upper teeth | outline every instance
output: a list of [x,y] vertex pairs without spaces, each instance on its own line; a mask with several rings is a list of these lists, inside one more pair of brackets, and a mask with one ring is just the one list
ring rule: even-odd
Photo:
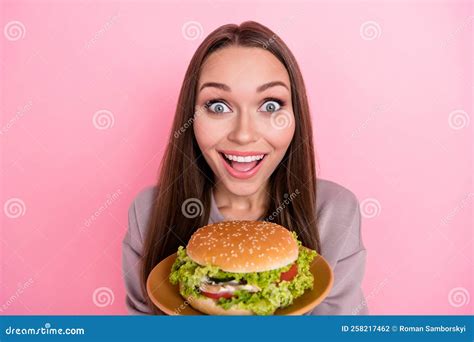
[[231,160],[239,162],[249,162],[263,159],[264,155],[264,154],[252,156],[248,156],[242,157],[244,156],[240,156],[225,154],[226,158],[227,158],[230,160]]

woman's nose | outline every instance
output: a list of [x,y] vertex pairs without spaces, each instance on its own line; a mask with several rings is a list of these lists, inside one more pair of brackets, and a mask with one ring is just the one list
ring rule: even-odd
[[230,133],[228,137],[229,140],[235,142],[239,144],[247,144],[253,142],[257,140],[257,135],[256,126],[253,118],[251,113],[247,112],[242,112],[238,114],[233,122],[233,128]]

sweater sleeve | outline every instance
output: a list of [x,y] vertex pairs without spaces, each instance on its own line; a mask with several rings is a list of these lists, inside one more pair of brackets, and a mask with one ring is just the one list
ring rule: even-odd
[[142,256],[141,252],[143,247],[143,241],[140,234],[139,223],[137,218],[136,203],[136,199],[130,206],[128,214],[128,229],[122,243],[122,268],[126,291],[126,296],[125,301],[128,313],[134,315],[142,315],[151,314],[151,312],[147,306],[145,298],[143,296],[140,284],[140,263]]
[[350,210],[344,212],[349,214],[347,216],[335,211],[335,217],[339,217],[343,216],[349,218],[344,225],[345,238],[334,268],[333,267],[334,279],[334,284],[327,298],[310,313],[312,315],[369,315],[367,304],[361,286],[362,281],[364,276],[367,252],[362,241],[361,230],[361,217],[359,203],[355,196],[351,196]]

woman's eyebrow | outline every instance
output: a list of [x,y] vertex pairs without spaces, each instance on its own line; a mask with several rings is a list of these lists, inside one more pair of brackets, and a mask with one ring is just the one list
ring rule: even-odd
[[201,87],[199,91],[201,91],[205,88],[208,87],[212,87],[220,89],[226,91],[231,92],[231,88],[228,86],[222,83],[214,82],[205,82]]
[[257,88],[257,92],[262,92],[267,89],[273,87],[278,86],[282,86],[289,90],[289,89],[285,83],[281,81],[273,81],[262,85]]
[[[226,91],[231,92],[231,88],[227,85],[222,83],[214,82],[207,82],[203,84],[202,85],[199,91],[203,91],[202,90],[207,87],[212,87],[220,89]],[[271,81],[273,82],[269,82],[262,85],[257,88],[257,92],[262,92],[267,89],[273,87],[278,86],[282,86],[289,90],[288,86],[285,83],[281,81]]]

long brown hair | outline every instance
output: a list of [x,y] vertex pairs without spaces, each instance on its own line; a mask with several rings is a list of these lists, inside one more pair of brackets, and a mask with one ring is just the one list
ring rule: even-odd
[[[157,314],[157,309],[151,302],[146,291],[146,280],[153,267],[166,257],[175,252],[180,245],[186,245],[190,237],[196,229],[209,223],[211,192],[215,182],[213,173],[199,149],[191,124],[194,120],[196,93],[201,68],[206,57],[217,50],[230,46],[255,47],[265,49],[275,55],[287,69],[292,89],[292,100],[295,123],[295,133],[284,157],[271,176],[269,182],[269,205],[266,216],[271,216],[272,221],[296,232],[303,244],[321,253],[319,234],[316,214],[316,176],[310,113],[303,78],[294,56],[282,40],[268,28],[256,22],[246,21],[240,25],[230,24],[221,26],[207,36],[195,52],[187,69],[180,92],[169,141],[161,163],[152,212],[144,243],[141,273],[141,284],[143,293],[151,310]],[[188,199],[198,199],[202,207],[196,210],[202,210],[201,215],[183,215],[182,206]],[[283,211],[281,203],[285,203]]]

